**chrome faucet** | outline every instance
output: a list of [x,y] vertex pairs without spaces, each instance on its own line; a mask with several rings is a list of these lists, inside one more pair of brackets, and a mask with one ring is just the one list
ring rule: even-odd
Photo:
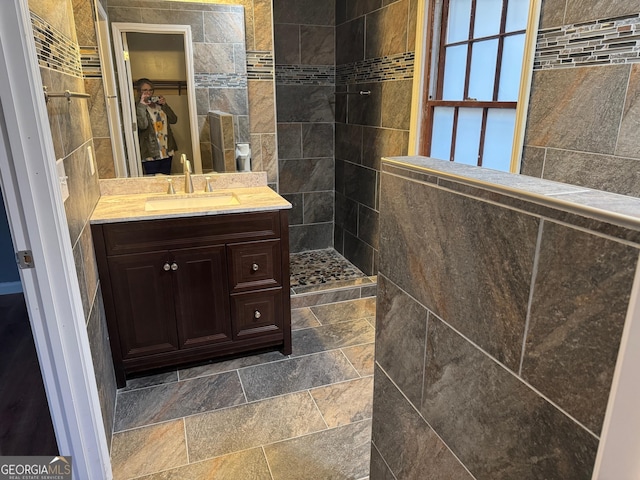
[[183,171],[185,178],[185,193],[193,193],[194,191],[193,183],[191,177],[191,164],[189,160],[187,160],[186,155],[182,154],[181,158],[181,162],[183,165]]

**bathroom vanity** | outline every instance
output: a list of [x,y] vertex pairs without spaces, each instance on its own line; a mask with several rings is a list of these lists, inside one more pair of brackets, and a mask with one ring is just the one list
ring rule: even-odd
[[288,225],[288,203],[267,186],[218,190],[208,194],[165,196],[145,194],[102,196],[90,221],[118,387],[124,386],[128,374],[270,349],[279,349],[284,354],[291,354]]

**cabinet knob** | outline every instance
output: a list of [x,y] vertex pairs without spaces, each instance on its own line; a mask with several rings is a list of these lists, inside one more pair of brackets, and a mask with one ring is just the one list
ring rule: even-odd
[[171,267],[169,263],[165,263],[163,267],[163,268],[165,271],[169,271],[171,268]]
[[251,268],[254,272],[259,270],[259,265],[257,263],[253,263]]
[[255,310],[254,314],[254,318],[258,319],[261,318],[261,314],[260,311],[256,310]]
[[172,263],[170,268],[171,268],[172,271],[176,271],[178,268],[178,267],[177,263],[173,262],[175,263]]

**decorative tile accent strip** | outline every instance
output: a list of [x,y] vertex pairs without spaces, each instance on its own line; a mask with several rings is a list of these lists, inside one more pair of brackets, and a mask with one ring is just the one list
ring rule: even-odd
[[36,51],[39,65],[42,67],[53,69],[75,76],[82,77],[82,69],[80,59],[80,53],[78,45],[33,12],[30,12],[32,26],[33,28]]
[[79,49],[83,75],[84,78],[102,78],[102,72],[99,53],[97,46],[80,46]]
[[293,65],[276,65],[276,82],[280,84],[295,85],[329,85],[333,86],[335,83],[335,66]]
[[538,34],[534,64],[534,70],[613,64],[640,62],[640,14],[636,15],[565,26],[550,29],[540,30]]
[[342,85],[369,82],[380,82],[390,80],[401,80],[413,78],[415,59],[415,52],[406,52],[404,53],[379,58],[369,59],[345,65],[338,66],[336,72],[336,85]]
[[273,53],[269,51],[246,51],[247,65],[247,75],[248,79],[257,80],[273,80],[274,76],[274,64]]
[[247,88],[247,76],[244,74],[219,74],[197,73],[194,75],[195,79],[195,88]]

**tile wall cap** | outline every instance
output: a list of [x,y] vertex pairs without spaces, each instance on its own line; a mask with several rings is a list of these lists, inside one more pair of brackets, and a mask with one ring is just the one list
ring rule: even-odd
[[640,198],[622,195],[519,174],[505,172],[421,156],[382,157],[382,172],[389,172],[392,168],[394,174],[401,175],[402,170],[424,173],[440,179],[471,186],[538,204],[606,222],[640,232]]

